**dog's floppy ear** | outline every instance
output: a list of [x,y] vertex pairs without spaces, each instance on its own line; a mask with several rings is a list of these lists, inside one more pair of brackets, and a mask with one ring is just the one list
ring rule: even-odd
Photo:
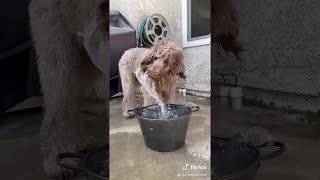
[[182,51],[183,50],[178,50],[176,54],[175,52],[174,59],[174,63],[172,63],[171,70],[172,68],[171,73],[174,75],[178,75],[180,78],[185,79],[186,77],[185,72],[184,61],[184,57]]
[[90,22],[87,23],[89,24],[84,24],[85,28],[84,32],[79,32],[79,36],[83,38],[83,44],[85,49],[87,53],[91,59],[94,65],[104,73],[108,73],[107,63],[108,63],[108,36],[109,32],[108,23],[108,17],[107,13],[108,11],[107,7],[107,3],[102,3],[95,8],[94,14],[91,18]]
[[152,62],[157,58],[153,55],[155,55],[155,51],[151,51],[150,53],[149,51],[147,55],[146,53],[146,55],[143,59],[140,64],[142,71],[144,72],[148,69],[148,65],[152,64]]
[[241,60],[241,54],[245,51],[246,51],[240,42],[238,41],[239,29],[240,24],[239,23],[239,19],[235,1],[233,0],[214,0],[211,6],[212,16],[212,25],[211,30],[213,34],[214,38],[214,43],[218,43],[224,50],[226,53],[231,52],[235,55],[237,59]]

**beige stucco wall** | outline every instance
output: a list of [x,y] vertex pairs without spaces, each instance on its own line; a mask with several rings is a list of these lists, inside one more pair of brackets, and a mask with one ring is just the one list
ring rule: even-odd
[[[155,13],[158,13],[164,16],[168,20],[171,36],[171,40],[175,41],[181,47],[182,39],[181,0],[138,0],[140,1],[132,0],[110,0],[110,10],[115,10],[121,12],[128,20],[137,30],[140,22],[142,19]],[[210,45],[203,45],[205,46],[200,46],[188,48],[184,49],[185,60],[187,80],[186,79],[185,87],[188,89],[200,91],[210,91]]]
[[224,61],[216,66],[230,68],[239,75],[239,81],[241,85],[275,91],[295,93],[309,95],[317,95],[320,91],[320,13],[319,9],[320,5],[320,1],[314,0],[264,0],[260,1],[254,0],[242,0],[237,2],[238,9],[241,23],[240,32],[240,40],[245,46],[247,50],[244,55],[245,62],[242,64],[235,61],[233,56],[223,56]]

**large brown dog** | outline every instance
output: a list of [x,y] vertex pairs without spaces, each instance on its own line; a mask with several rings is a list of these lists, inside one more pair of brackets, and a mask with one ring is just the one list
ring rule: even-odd
[[143,94],[144,100],[144,106],[156,104],[155,99],[151,96],[148,93],[141,85],[137,79],[135,73],[140,67],[142,71],[147,73],[151,79],[153,79],[156,83],[155,82],[156,91],[162,96],[164,103],[175,103],[176,75],[184,79],[186,77],[184,73],[184,60],[182,52],[182,49],[178,48],[173,42],[169,41],[160,41],[149,49],[143,48],[133,48],[125,52],[121,58],[119,62],[119,68],[122,84],[124,96],[123,101],[123,117],[129,117],[128,110],[137,108],[139,106],[136,101],[135,97],[136,91],[139,87]]
[[[107,68],[100,63],[107,62],[107,39],[108,31],[107,0],[32,0],[29,9],[31,28],[36,51],[38,56],[38,67],[42,89],[44,97],[44,104],[45,112],[40,132],[41,142],[41,151],[43,158],[43,166],[47,175],[53,177],[64,175],[69,175],[69,173],[57,165],[56,160],[57,154],[65,152],[76,152],[86,150],[91,147],[101,145],[100,142],[95,142],[98,138],[93,134],[88,135],[88,128],[79,116],[80,106],[85,99],[93,96],[96,89],[100,89],[105,95],[107,91],[107,76],[106,74]],[[108,124],[107,117],[108,111],[102,103],[100,108],[105,110],[104,126],[94,129],[95,132],[105,135],[101,143],[105,143],[108,139]],[[104,99],[108,97],[101,97]]]

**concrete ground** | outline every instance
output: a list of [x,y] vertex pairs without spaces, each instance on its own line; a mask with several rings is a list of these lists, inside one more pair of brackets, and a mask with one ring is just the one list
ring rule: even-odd
[[[39,132],[42,119],[42,109],[36,109],[0,115],[0,148],[1,146],[0,155],[0,180],[19,180],[23,179],[28,180],[49,180],[50,178],[46,177],[41,164],[40,144]],[[102,137],[98,139],[103,143],[107,144],[108,142],[102,134],[97,134],[97,127],[105,127],[107,128],[105,118],[101,113],[104,105],[102,101],[98,103],[96,101],[93,103],[89,103],[85,104],[85,110],[82,112],[80,117],[88,130],[87,133],[96,137]],[[71,179],[75,180],[86,180],[84,176],[79,175]],[[94,121],[94,123],[90,122]]]
[[[315,125],[300,124],[295,122],[291,122],[282,119],[269,112],[247,110],[235,111],[224,107],[214,106],[214,112],[212,118],[212,135],[217,136],[231,137],[238,132],[257,126],[268,129],[275,138],[283,142],[287,148],[285,153],[279,157],[269,160],[263,161],[257,175],[256,180],[320,180],[320,154],[320,128]],[[177,173],[182,170],[184,163],[189,163],[192,165],[198,165],[196,160],[201,160],[197,154],[191,155],[191,151],[200,152],[205,152],[193,147],[191,142],[198,143],[202,141],[199,137],[203,136],[208,131],[201,131],[207,127],[206,115],[202,113],[208,112],[209,106],[207,102],[201,100],[197,102],[201,107],[202,111],[193,114],[189,129],[187,140],[187,146],[173,153],[158,153],[150,150],[145,147],[136,119],[122,120],[116,112],[119,111],[120,105],[119,99],[114,99],[111,103],[111,116],[119,118],[111,118],[110,123],[111,127],[110,131],[111,155],[111,176],[114,176],[116,180],[128,177],[128,180],[149,173],[149,179],[156,179],[163,175],[161,179],[169,179],[165,176],[172,174],[173,179],[179,179]],[[9,180],[18,180],[22,179],[31,180],[47,180],[41,166],[41,160],[39,146],[39,129],[43,114],[39,111],[32,112],[26,112],[12,115],[0,116],[0,179]],[[84,176],[77,176],[74,180],[85,180]],[[140,150],[130,154],[134,148]],[[197,147],[205,147],[202,145],[197,143]],[[132,174],[129,178],[126,174]],[[186,101],[181,98],[180,102]],[[197,134],[192,131],[201,132]],[[197,177],[190,179],[200,179]]]
[[[168,180],[183,179],[210,179],[210,110],[209,101],[202,100],[198,98],[179,97],[177,104],[184,104],[187,102],[192,102],[201,107],[199,111],[192,114],[187,132],[186,143],[184,147],[176,151],[170,152],[157,152],[150,149],[145,146],[143,136],[137,119],[126,119],[122,117],[122,108],[121,104],[122,98],[113,99],[110,104],[110,179],[125,180],[160,180],[164,179]],[[191,170],[189,169],[184,172],[183,168],[186,164],[194,166],[202,166],[204,169]]]
[[0,124],[0,157],[1,179],[13,180],[24,179],[44,180],[47,179],[43,171],[41,166],[41,162],[39,140],[39,134],[38,136],[41,120],[41,114],[38,110],[34,112],[26,112],[13,115],[9,115],[6,117],[1,117]]
[[320,180],[320,133],[320,127],[317,125],[310,125],[303,123],[299,123],[295,121],[288,121],[288,119],[283,119],[286,115],[277,112],[273,112],[262,110],[254,110],[246,108],[245,110],[232,110],[229,108],[215,105],[213,108],[213,116],[211,125],[212,129],[212,136],[231,137],[240,132],[245,131],[253,127],[260,127],[268,130],[275,140],[283,142],[286,147],[286,151],[280,156],[273,159],[262,161],[255,180],[281,180],[285,179],[290,180]]

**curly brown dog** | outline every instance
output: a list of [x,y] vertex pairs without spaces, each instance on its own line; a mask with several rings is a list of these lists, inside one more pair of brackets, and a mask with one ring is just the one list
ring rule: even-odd
[[170,41],[161,41],[153,45],[150,49],[144,48],[133,48],[126,51],[121,58],[119,62],[119,69],[123,91],[124,96],[122,105],[123,107],[123,117],[130,117],[127,111],[138,107],[135,97],[136,92],[139,88],[142,93],[144,100],[144,106],[156,104],[155,99],[151,96],[148,93],[138,80],[135,73],[137,70],[141,69],[141,71],[147,73],[149,77],[155,82],[155,89],[157,93],[161,96],[165,104],[175,102],[176,76],[184,79],[186,78],[184,70],[184,59],[182,49],[178,48],[174,42]]
[[[50,177],[68,177],[73,175],[73,172],[59,166],[56,161],[57,154],[68,152],[80,152],[87,151],[105,144],[108,139],[108,106],[108,97],[106,92],[108,91],[107,78],[107,66],[97,66],[100,62],[104,62],[108,57],[107,51],[108,23],[108,0],[79,0],[75,1],[55,0],[44,1],[42,0],[32,0],[29,7],[30,24],[35,48],[38,58],[37,62],[44,102],[44,115],[40,131],[42,163],[45,173]],[[99,99],[105,101],[97,106],[102,112],[103,116],[92,121],[90,126],[85,124],[85,119],[81,115],[81,109],[83,105],[89,99],[93,99],[95,103]],[[105,126],[94,126],[98,123]],[[96,127],[92,131],[90,127]]]

